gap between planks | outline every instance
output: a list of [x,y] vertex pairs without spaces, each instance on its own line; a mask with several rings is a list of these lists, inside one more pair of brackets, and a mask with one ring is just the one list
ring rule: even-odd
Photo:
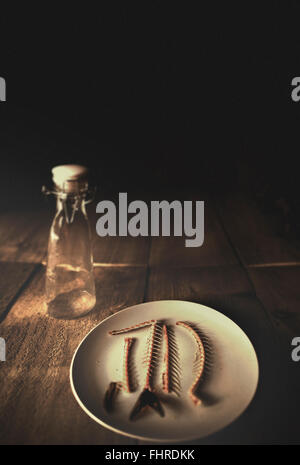
[[296,262],[280,262],[268,263],[254,264],[247,265],[247,268],[263,268],[282,267],[295,267],[300,266],[300,262]]
[[35,265],[31,272],[28,272],[28,275],[24,281],[17,289],[14,294],[7,303],[5,308],[0,313],[0,324],[4,321],[11,309],[28,286],[34,278],[38,273],[42,267],[41,264],[37,263],[39,264],[32,264]]

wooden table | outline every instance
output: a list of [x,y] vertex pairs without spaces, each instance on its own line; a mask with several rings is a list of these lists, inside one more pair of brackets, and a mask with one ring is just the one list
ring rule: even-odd
[[47,238],[51,220],[46,205],[44,212],[30,211],[2,213],[0,217],[0,337],[6,338],[7,360],[0,363],[0,440],[2,444],[139,444],[140,442],[111,432],[92,421],[79,407],[71,392],[69,380],[70,361],[77,346],[88,331],[104,318],[130,305],[158,299],[183,299],[206,304],[224,313],[240,325],[252,340],[259,358],[260,376],[258,391],[251,405],[241,417],[222,431],[197,442],[201,444],[294,443],[300,442],[298,419],[300,383],[300,364],[291,361],[291,338],[300,335],[300,244],[296,241],[290,241],[279,236],[251,199],[238,195],[205,199],[205,240],[202,248],[184,248],[184,238],[100,238],[95,235],[95,208],[90,207],[93,238],[97,300],[96,308],[86,318],[70,321],[56,320],[47,316],[44,309],[44,276]]

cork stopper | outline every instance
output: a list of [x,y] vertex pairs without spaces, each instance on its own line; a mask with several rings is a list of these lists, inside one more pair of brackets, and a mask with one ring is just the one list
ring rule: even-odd
[[53,168],[52,169],[52,178],[54,183],[57,188],[65,192],[70,193],[75,193],[87,188],[88,170],[86,167],[79,165],[71,164],[66,165],[59,165]]

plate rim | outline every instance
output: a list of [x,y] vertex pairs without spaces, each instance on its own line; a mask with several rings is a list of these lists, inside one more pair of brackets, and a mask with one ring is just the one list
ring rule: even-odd
[[[253,400],[256,394],[260,377],[260,370],[259,363],[256,351],[249,337],[241,327],[225,314],[206,305],[196,302],[186,300],[170,299],[161,299],[152,301],[144,302],[126,307],[119,311],[110,315],[99,322],[88,332],[78,345],[73,355],[70,366],[69,375],[71,390],[74,397],[79,405],[88,416],[102,426],[117,434],[144,441],[163,443],[175,443],[195,440],[198,439],[203,439],[214,434],[216,434],[231,425],[241,417],[249,407]],[[142,436],[117,429],[113,426],[106,423],[96,416],[84,405],[76,391],[73,381],[72,372],[73,374],[73,368],[76,356],[81,346],[91,333],[99,326],[116,315],[138,306],[142,305],[153,304],[162,302],[169,303],[187,303],[199,306],[209,310],[212,310],[227,319],[241,331],[248,341],[253,350],[257,367],[257,380],[253,394],[244,410],[229,423],[222,428],[216,431],[200,437],[196,435],[194,436],[190,436],[173,439],[174,438],[163,438],[159,439],[150,437]]]

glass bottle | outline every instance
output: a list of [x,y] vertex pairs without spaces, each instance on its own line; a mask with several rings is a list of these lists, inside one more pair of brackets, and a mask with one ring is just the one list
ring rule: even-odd
[[71,319],[83,316],[93,308],[96,302],[93,269],[93,260],[91,247],[90,230],[86,210],[87,197],[88,193],[87,168],[77,165],[60,165],[52,169],[53,180],[55,188],[52,192],[56,197],[56,213],[51,226],[48,247],[48,252],[46,276],[46,302],[48,314],[57,318]]

